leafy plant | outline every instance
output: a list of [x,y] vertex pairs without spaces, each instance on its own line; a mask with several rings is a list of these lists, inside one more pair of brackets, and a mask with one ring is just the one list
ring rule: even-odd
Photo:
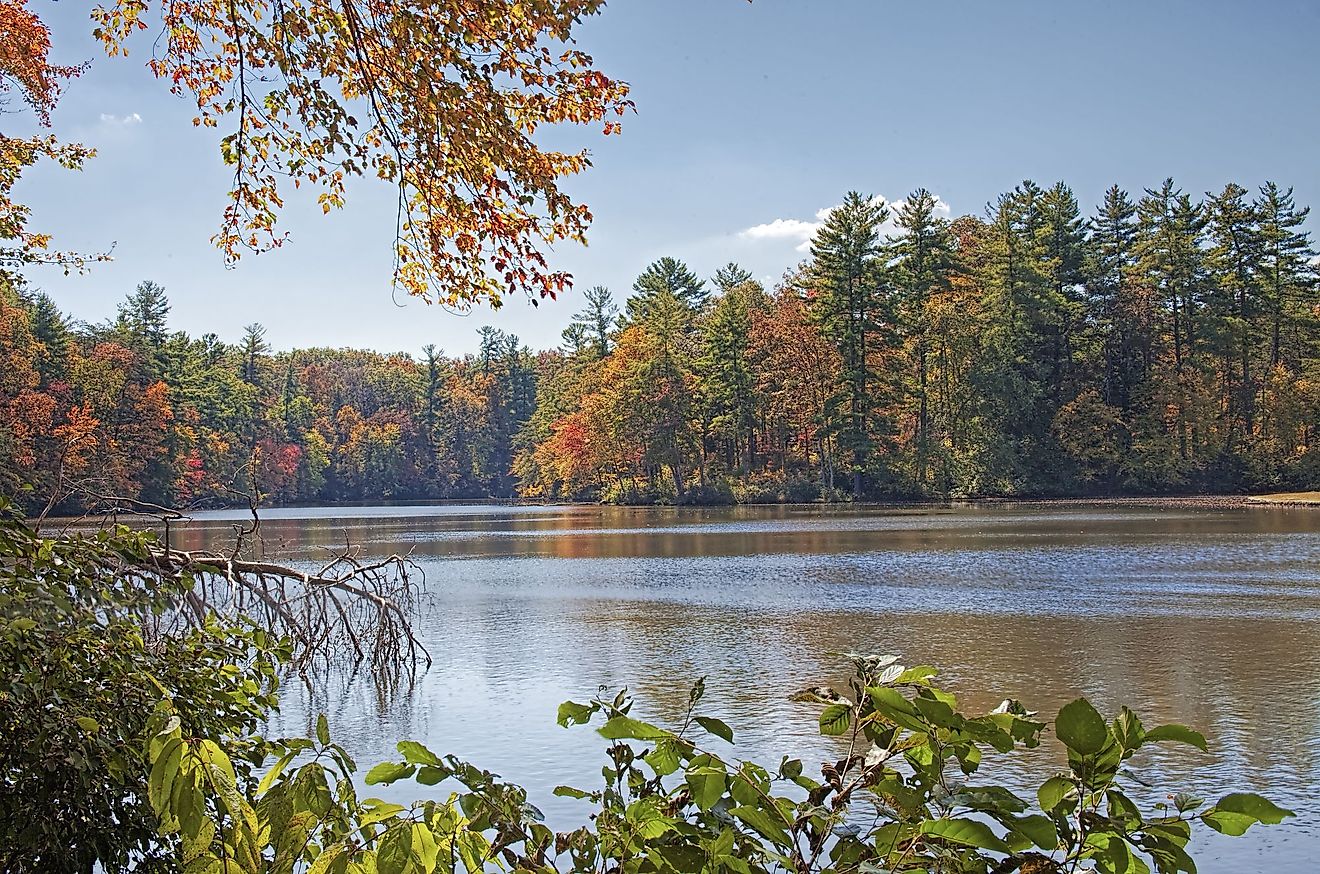
[[[382,874],[466,870],[681,872],[1034,872],[1195,872],[1186,848],[1196,823],[1236,836],[1256,823],[1275,824],[1292,814],[1256,794],[1234,792],[1209,805],[1181,794],[1146,811],[1126,793],[1119,778],[1146,744],[1183,743],[1205,749],[1204,737],[1182,725],[1147,728],[1126,707],[1108,723],[1084,698],[1064,706],[1051,725],[1012,700],[979,717],[960,713],[954,696],[934,685],[935,668],[898,666],[893,658],[852,657],[855,675],[846,694],[816,688],[800,696],[821,703],[820,731],[839,740],[842,757],[822,768],[819,780],[806,775],[801,760],[785,758],[774,768],[724,755],[735,734],[722,720],[698,712],[705,681],[693,687],[683,724],[671,730],[635,718],[628,693],[561,705],[558,722],[566,726],[592,723],[608,744],[600,789],[556,788],[555,794],[591,802],[591,822],[568,832],[552,833],[520,787],[412,741],[400,742],[401,761],[378,764],[365,775],[369,786],[412,778],[438,794],[407,806],[356,795],[353,760],[332,742],[323,716],[315,740],[284,740],[261,745],[274,762],[259,781],[238,772],[222,748],[204,738],[190,738],[164,707],[150,745],[152,800],[166,834],[178,837],[189,871],[286,872],[378,872]],[[1045,780],[1032,802],[1002,784],[977,778],[985,759],[1036,747],[1050,729],[1067,750],[1068,769]]]
[[[137,871],[174,870],[174,844],[158,835],[158,821],[147,799],[148,761],[144,750],[149,718],[157,702],[168,697],[183,731],[212,745],[223,744],[235,757],[260,741],[245,741],[276,704],[277,671],[290,652],[264,631],[249,625],[217,622],[213,616],[166,633],[167,611],[189,591],[190,579],[135,574],[151,556],[152,534],[121,529],[88,536],[46,539],[29,530],[0,501],[0,870],[8,872],[119,871],[134,865]],[[246,756],[236,759],[241,773],[251,768]]]

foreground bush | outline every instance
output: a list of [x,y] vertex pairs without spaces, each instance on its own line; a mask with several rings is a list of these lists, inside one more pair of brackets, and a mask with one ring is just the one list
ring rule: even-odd
[[172,871],[178,868],[174,841],[162,838],[146,793],[148,766],[143,749],[153,708],[165,697],[186,721],[191,738],[213,738],[228,749],[245,775],[251,763],[238,755],[276,703],[277,672],[290,652],[259,628],[222,623],[215,616],[180,624],[170,616],[186,596],[188,581],[149,573],[151,534],[122,530],[72,538],[45,538],[34,535],[0,502],[0,870],[8,874],[108,871]]
[[[351,759],[332,743],[322,716],[316,739],[273,742],[274,764],[256,785],[242,779],[216,745],[188,738],[166,707],[150,747],[152,801],[162,818],[164,832],[180,836],[189,870],[259,872],[376,872],[380,874],[467,870],[675,872],[1033,872],[1195,872],[1187,846],[1196,826],[1238,836],[1257,823],[1275,824],[1291,814],[1258,795],[1233,792],[1210,804],[1180,793],[1146,810],[1127,794],[1119,776],[1146,745],[1173,742],[1206,748],[1201,735],[1179,724],[1147,728],[1126,707],[1109,723],[1083,698],[1071,702],[1048,724],[1012,702],[976,718],[959,713],[954,696],[932,684],[933,667],[904,668],[892,659],[854,657],[855,676],[848,696],[819,689],[821,733],[840,738],[841,759],[823,767],[819,780],[806,776],[802,761],[786,758],[772,768],[717,753],[735,738],[725,722],[697,713],[704,685],[694,687],[687,716],[675,730],[634,719],[627,694],[560,706],[561,725],[601,722],[596,731],[608,742],[603,786],[590,790],[560,786],[555,794],[591,802],[590,823],[568,832],[552,833],[520,787],[414,742],[399,743],[402,761],[379,764],[366,774],[366,784],[388,784],[410,778],[427,787],[428,799],[408,806],[357,796]],[[979,775],[984,759],[1037,746],[1047,731],[1067,749],[1068,770],[1046,779],[1031,800]]]

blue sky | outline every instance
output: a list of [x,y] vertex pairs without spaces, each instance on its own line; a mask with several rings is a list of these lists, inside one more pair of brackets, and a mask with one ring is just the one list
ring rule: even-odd
[[311,202],[292,197],[283,224],[293,237],[284,249],[226,268],[208,241],[217,224],[230,174],[220,162],[215,134],[191,128],[192,109],[144,70],[146,41],[126,60],[98,56],[82,3],[35,0],[32,5],[52,22],[58,61],[93,59],[92,70],[72,86],[56,116],[55,133],[96,146],[100,154],[81,175],[40,168],[26,176],[17,194],[34,207],[33,227],[56,232],[59,247],[95,250],[115,242],[114,262],[70,278],[45,268],[28,277],[81,319],[100,321],[143,278],[164,284],[173,303],[172,327],[237,340],[245,323],[261,321],[275,347],[352,346],[416,353],[428,342],[456,354],[476,349],[476,328],[487,323],[517,334],[534,349],[555,346],[587,286],[607,284],[621,301],[646,263],[665,254],[685,259],[701,276],[734,259],[771,282],[797,261],[817,216],[852,188],[896,199],[920,185],[935,191],[955,214],[980,213],[987,202],[1025,178],[1068,181],[1088,211],[1113,182],[1137,193],[1171,175],[1186,189],[1198,193],[1234,180],[1253,188],[1268,179],[1295,187],[1299,203],[1320,205],[1320,4],[1312,2],[888,2],[873,0],[617,0],[582,29],[579,42],[607,73],[631,82],[638,110],[617,138],[581,131],[575,141],[592,148],[596,167],[567,186],[596,213],[589,247],[561,246],[551,260],[576,274],[578,291],[534,308],[522,298],[460,316],[390,292],[393,194],[377,184],[356,185],[347,209],[324,218]]

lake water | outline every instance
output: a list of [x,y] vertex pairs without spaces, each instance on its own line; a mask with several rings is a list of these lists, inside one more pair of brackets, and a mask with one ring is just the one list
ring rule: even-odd
[[[800,687],[843,681],[847,668],[830,652],[894,653],[908,664],[936,664],[967,710],[989,709],[1011,696],[1046,715],[1083,693],[1107,714],[1127,703],[1150,725],[1179,720],[1206,733],[1212,753],[1179,746],[1141,754],[1172,788],[1212,795],[1218,790],[1254,789],[1297,811],[1299,818],[1231,840],[1212,834],[1193,843],[1202,871],[1314,871],[1320,850],[1320,795],[1312,789],[1320,754],[1320,510],[1280,508],[1173,508],[1066,504],[957,507],[638,509],[631,508],[450,506],[283,509],[262,514],[269,551],[296,559],[352,541],[374,556],[410,550],[428,576],[422,633],[435,662],[409,693],[381,697],[367,677],[341,678],[313,694],[290,684],[277,731],[307,734],[309,715],[325,709],[334,733],[366,765],[394,757],[393,742],[412,737],[525,784],[554,827],[576,825],[585,808],[550,794],[558,783],[594,788],[603,758],[594,732],[556,726],[555,709],[565,699],[587,700],[600,686],[632,688],[640,715],[660,721],[679,719],[692,680],[708,675],[704,712],[724,718],[738,732],[735,754],[775,764],[786,753],[817,763],[835,754],[817,732],[814,708],[787,700]],[[180,546],[218,542],[241,514],[203,513],[184,531]],[[1048,774],[1059,763],[1045,751],[1013,766],[1009,780]],[[988,755],[982,773],[993,774],[996,760]]]

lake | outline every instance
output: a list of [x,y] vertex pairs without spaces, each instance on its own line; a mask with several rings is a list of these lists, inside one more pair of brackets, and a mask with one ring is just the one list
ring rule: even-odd
[[[555,725],[556,707],[564,699],[586,700],[600,687],[633,689],[641,716],[663,722],[680,719],[692,680],[708,675],[704,712],[723,718],[738,732],[734,754],[775,764],[783,754],[802,757],[809,767],[835,754],[817,732],[815,708],[788,700],[798,688],[843,681],[848,669],[832,652],[893,653],[909,664],[936,664],[966,710],[983,710],[1010,696],[1051,718],[1062,704],[1084,693],[1106,714],[1127,703],[1148,725],[1180,721],[1206,733],[1211,753],[1176,745],[1141,754],[1171,789],[1208,794],[1251,788],[1296,811],[1298,818],[1233,840],[1212,834],[1193,843],[1201,871],[1311,871],[1320,848],[1320,798],[1311,788],[1320,753],[1320,510],[1273,507],[1006,504],[985,506],[672,508],[437,506],[272,509],[262,515],[269,551],[292,559],[352,542],[374,556],[410,550],[428,577],[421,626],[434,663],[412,690],[383,697],[366,676],[337,678],[312,693],[290,683],[275,731],[304,734],[317,709],[328,712],[333,733],[366,765],[394,757],[393,742],[411,737],[525,784],[553,827],[575,826],[586,808],[550,794],[558,783],[594,788],[604,756],[593,731]],[[176,543],[191,548],[220,541],[240,513],[198,513]],[[1058,765],[1054,741],[1008,771],[1017,781],[1049,773]],[[988,755],[982,773],[995,774],[996,759]]]

